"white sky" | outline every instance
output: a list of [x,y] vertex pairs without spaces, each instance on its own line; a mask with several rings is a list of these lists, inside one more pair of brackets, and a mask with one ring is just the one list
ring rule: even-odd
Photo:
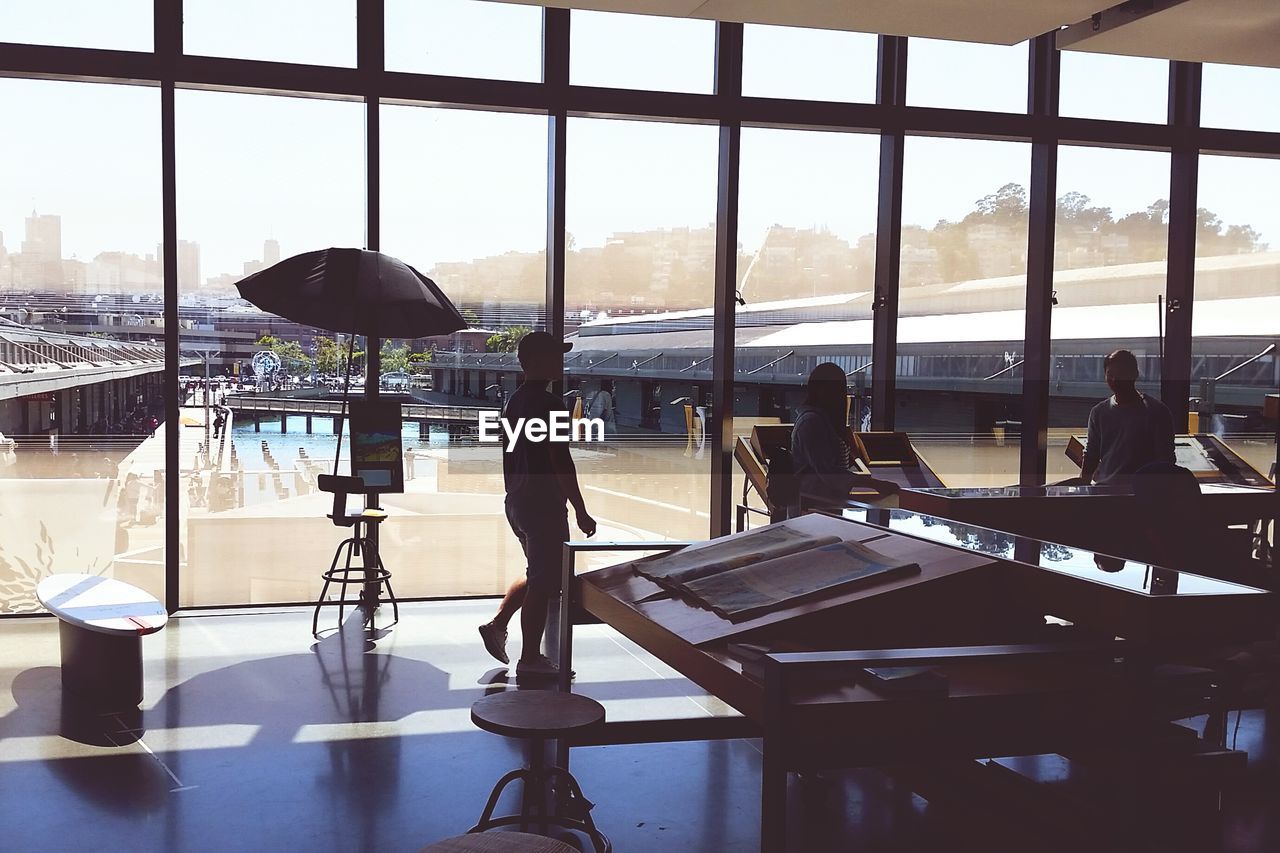
[[[202,246],[202,276],[240,272],[243,261],[260,258],[265,237],[277,238],[285,256],[321,246],[363,244],[363,105],[182,90],[177,99],[179,232]],[[64,254],[87,260],[105,249],[150,254],[160,241],[159,98],[155,88],[0,79],[0,109],[10,130],[0,135],[0,232],[9,251],[18,250],[30,210],[62,215]],[[383,111],[383,248],[419,266],[544,246],[546,118],[386,106]],[[599,245],[613,231],[710,225],[715,217],[716,128],[578,119],[569,130],[568,227],[580,247]],[[741,240],[750,250],[771,224],[827,228],[851,242],[874,229],[878,139],[869,135],[746,129],[743,138]],[[456,0],[387,0],[387,62],[390,69],[535,80],[540,76],[541,11],[535,7]],[[355,62],[355,0],[185,0],[187,52],[349,65]],[[573,13],[571,75],[575,83],[707,92],[713,83],[714,29],[710,22]],[[744,90],[747,94],[869,100],[874,96],[874,36],[748,26],[745,45]],[[1029,145],[912,138],[906,152],[904,222],[927,225],[965,215],[977,199],[1008,181],[1028,183]],[[907,98],[911,104],[1021,111],[1025,107],[1026,49],[912,40]],[[0,0],[0,40],[150,50],[150,0]],[[1063,114],[1163,121],[1168,66],[1161,61],[1068,54],[1063,56]],[[1168,154],[1071,148],[1060,156],[1059,192],[1080,191],[1123,215],[1168,194]],[[1207,157],[1201,162],[1200,201],[1230,223],[1250,223],[1280,249],[1280,161]],[[1280,71],[1206,67],[1204,123],[1280,129],[1280,99],[1263,97]]]

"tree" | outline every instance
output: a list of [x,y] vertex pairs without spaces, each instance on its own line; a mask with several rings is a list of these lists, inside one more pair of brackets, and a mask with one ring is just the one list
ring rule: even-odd
[[1225,226],[1219,216],[1204,208],[1198,208],[1197,213],[1197,232],[1196,243],[1197,251],[1204,255],[1217,255],[1241,253],[1248,253],[1265,250],[1266,246],[1261,241],[1261,235],[1250,225],[1235,225]]
[[412,374],[424,374],[428,372],[432,356],[431,352],[422,352],[420,353],[411,353],[408,357],[407,371]]
[[336,340],[326,337],[315,337],[315,358],[317,369],[321,374],[337,374],[341,369],[342,362],[345,357],[345,348],[338,344]]
[[478,326],[480,322],[477,314],[472,308],[462,308],[459,313],[468,326],[469,327],[474,327]]
[[527,326],[511,326],[489,337],[486,342],[486,352],[501,352],[505,353],[516,352],[521,339],[533,330]]
[[[1020,184],[1011,182],[1000,187],[996,192],[983,197],[976,202],[976,216],[981,217],[988,217],[1005,220],[1018,220],[1026,216],[1028,209],[1027,194],[1025,188]],[[966,217],[966,222],[970,220],[975,214],[971,214]]]
[[1057,218],[1060,226],[1082,232],[1096,233],[1113,223],[1112,208],[1091,205],[1091,199],[1087,195],[1077,192],[1069,192],[1057,200]]
[[1168,221],[1169,201],[1164,199],[1158,199],[1152,203],[1143,211],[1135,212],[1120,218],[1107,231],[1128,239],[1128,247],[1123,262],[1135,262],[1160,260],[1166,257],[1168,244]]
[[380,349],[382,373],[397,372],[405,372],[409,362],[410,348],[407,344],[395,346],[392,341],[384,341]]

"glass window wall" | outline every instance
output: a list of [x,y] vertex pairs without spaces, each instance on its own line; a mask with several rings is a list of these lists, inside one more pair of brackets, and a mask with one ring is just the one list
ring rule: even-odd
[[385,8],[386,37],[385,54],[386,67],[390,70],[452,76],[527,81],[539,81],[542,77],[542,8],[534,6],[476,0],[387,0]]
[[1275,461],[1275,423],[1261,419],[1263,396],[1280,388],[1280,358],[1275,351],[1251,362],[1252,358],[1280,340],[1280,215],[1272,201],[1280,190],[1280,159],[1207,156],[1200,157],[1198,194],[1199,218],[1196,242],[1195,303],[1192,319],[1193,349],[1192,396],[1196,397],[1200,432],[1215,432],[1261,473],[1268,474]]
[[1025,305],[1030,147],[1024,143],[909,137],[905,148],[895,418],[895,429],[909,433],[918,451],[948,486],[995,486],[1017,482],[1022,395],[1021,390]]
[[164,434],[176,425],[165,424],[163,293],[159,245],[162,239],[159,158],[160,97],[158,88],[13,79],[0,79],[0,109],[18,132],[6,133],[0,165],[0,348],[0,614],[38,611],[35,589],[40,580],[54,573],[85,573],[123,579],[163,599],[165,538]]
[[1280,69],[1213,64],[1203,64],[1202,76],[1201,125],[1205,127],[1226,128],[1274,132],[1280,132],[1280,98],[1274,96],[1280,84]]
[[[738,291],[745,303],[736,311],[734,433],[748,442],[756,424],[792,423],[809,373],[820,362],[834,362],[846,372],[851,395],[849,425],[858,430],[870,419],[871,308],[874,273],[879,139],[875,135],[749,128],[743,130],[739,215]],[[742,468],[735,467],[734,502],[742,500],[744,480]],[[748,505],[763,507],[757,494]],[[764,519],[753,513],[752,525]]]
[[114,0],[108,3],[97,0],[6,0],[0,10],[0,42],[21,43],[137,51],[153,50],[153,0]]
[[[349,366],[361,389],[368,343],[297,326],[239,301],[235,282],[281,258],[317,248],[364,245],[367,202],[380,204],[379,246],[433,276],[461,308],[473,328],[438,340],[384,342],[384,390],[473,408],[498,407],[519,378],[511,351],[524,330],[545,325],[548,126],[540,85],[543,10],[521,4],[386,1],[385,49],[390,70],[487,79],[482,98],[534,106],[534,114],[489,113],[475,104],[380,105],[381,124],[366,123],[365,105],[342,99],[389,81],[355,73],[357,0],[185,3],[184,51],[202,56],[200,81],[177,80],[176,281],[163,281],[159,60],[152,55],[152,2],[108,3],[18,1],[0,23],[0,41],[20,41],[55,74],[65,45],[141,51],[128,70],[150,85],[122,85],[112,57],[82,52],[67,72],[104,83],[15,79],[29,68],[0,55],[0,108],[20,132],[5,136],[0,188],[0,610],[31,610],[35,581],[52,570],[108,572],[164,596],[166,554],[180,571],[182,606],[310,600],[337,539],[314,481],[337,451],[332,415],[320,404]],[[567,181],[566,404],[606,423],[606,441],[574,448],[590,503],[608,537],[697,538],[709,532],[711,344],[720,101],[662,94],[712,92],[716,26],[708,21],[574,11],[568,60],[574,85],[646,90],[644,119],[569,118]],[[895,420],[950,485],[996,485],[1018,479],[1030,145],[1024,142],[912,137],[906,141]],[[867,418],[879,141],[875,134],[796,129],[792,107],[743,130],[733,412],[738,432],[767,419],[790,420],[805,374],[821,358],[851,374],[851,424]],[[1129,141],[1121,124],[1107,128],[1106,148],[1063,146],[1058,181],[1050,424],[1058,437],[1076,429],[1102,391],[1096,370],[1111,347],[1137,348],[1153,392],[1160,375],[1157,297],[1165,290],[1169,154],[1126,147],[1177,142],[1166,121],[1167,62],[1064,54],[1062,115],[1153,124]],[[1275,448],[1259,412],[1262,393],[1280,380],[1275,353],[1247,361],[1276,339],[1280,278],[1270,261],[1280,237],[1269,202],[1280,193],[1279,158],[1224,156],[1234,137],[1217,132],[1199,167],[1192,380],[1201,429],[1218,433],[1263,472]],[[405,596],[497,593],[520,569],[502,518],[498,457],[455,427],[405,423],[404,443],[415,451],[383,551]],[[865,102],[874,100],[875,36],[748,25],[744,31],[745,96]],[[1029,49],[912,39],[906,91],[911,106],[946,108],[967,133],[987,133],[983,111],[1025,111]],[[1267,90],[1274,70],[1205,66],[1201,120],[1210,129],[1280,130],[1255,93]],[[315,98],[186,89],[224,78],[253,89],[249,65],[226,58],[321,64],[343,93]],[[451,528],[493,545],[452,573],[422,567],[418,555],[446,540],[436,524],[447,504]],[[164,424],[165,288],[177,295],[180,420]],[[379,128],[381,187],[365,186],[369,129]],[[660,120],[667,110],[706,110],[702,125]],[[1071,473],[1056,443],[1049,447],[1049,477]],[[178,539],[165,542],[167,512],[180,513]],[[180,450],[178,470],[165,470],[167,439]]]
[[700,93],[711,93],[714,79],[715,24],[711,21],[576,10],[572,14],[570,33],[570,82],[577,85]]
[[780,26],[746,25],[744,29],[743,70],[742,93],[747,96],[874,103],[876,99],[876,73],[878,37],[870,34]]
[[321,65],[354,67],[356,63],[356,0],[183,0],[183,49],[186,54]]
[[574,449],[587,505],[601,524],[602,536],[629,539],[704,538],[709,532],[710,449],[701,427],[711,399],[710,323],[714,276],[717,156],[716,127],[572,118],[568,129],[566,309],[565,325],[575,349],[566,356],[566,404],[604,422],[606,441]]
[[1098,119],[1160,123],[1167,122],[1169,63],[1163,60],[1072,51],[1060,51],[1061,75],[1059,113],[1064,116]]
[[[317,385],[331,384],[345,364],[346,341],[256,309],[240,298],[234,283],[289,256],[330,247],[361,247],[364,239],[363,104],[203,91],[179,91],[176,100],[178,283],[182,328],[180,467],[182,503],[181,605],[211,605],[313,600],[321,570],[327,567],[341,534],[326,517],[332,498],[316,491],[316,474],[331,473],[337,441],[334,417],[302,402]],[[356,340],[353,353],[356,382],[363,383],[364,339]]]
[[[545,279],[547,118],[543,116],[384,105],[382,115],[382,250],[413,265],[439,285],[467,319],[471,328],[451,335],[389,342],[384,349],[383,375],[407,401],[497,411],[517,386],[520,373],[514,350],[520,338],[532,328],[545,328]],[[525,563],[504,515],[501,446],[478,443],[474,430],[455,423],[404,420],[402,442],[406,457],[404,494],[385,494],[382,503],[395,513],[384,525],[383,555],[401,595],[428,596],[497,594],[523,573]]]
[[1051,335],[1048,479],[1052,483],[1080,473],[1064,452],[1070,435],[1086,433],[1090,408],[1110,395],[1103,374],[1103,357],[1117,349],[1129,349],[1139,359],[1140,392],[1160,397],[1162,311],[1167,278],[1169,161],[1168,153],[1067,146],[1059,148],[1055,234],[1054,283],[1057,303],[1052,310]]
[[907,104],[917,106],[1023,113],[1027,110],[1028,48],[1026,43],[1011,46],[989,45],[955,41],[912,38],[908,47]]

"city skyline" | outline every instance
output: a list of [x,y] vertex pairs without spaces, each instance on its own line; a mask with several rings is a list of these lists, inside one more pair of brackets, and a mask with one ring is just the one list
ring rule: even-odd
[[[708,306],[716,229],[710,225],[612,232],[601,246],[579,247],[570,233],[566,294],[571,305],[606,311],[625,310],[656,311]],[[901,279],[904,290],[925,285],[1019,275],[1025,269],[1027,193],[1021,184],[1006,184],[977,199],[965,216],[936,223],[933,227],[906,225],[903,229]],[[739,241],[739,288],[754,302],[862,291],[871,288],[875,257],[874,231],[850,241],[826,227],[801,228],[773,223],[755,246]],[[0,283],[13,289],[46,290],[59,278],[48,271],[59,269],[65,293],[158,293],[162,278],[161,246],[145,257],[114,250],[102,251],[88,262],[57,256],[61,242],[61,215],[32,213],[19,252],[10,254],[0,242]],[[1059,271],[1164,259],[1167,251],[1167,200],[1156,198],[1137,211],[1115,211],[1074,190],[1059,198],[1055,264]],[[426,270],[459,304],[538,303],[545,287],[545,252],[537,250],[440,263]],[[241,272],[200,276],[200,243],[179,240],[179,295],[235,296],[234,283],[283,257],[279,240],[264,238],[259,257],[243,261]],[[1251,224],[1225,221],[1206,209],[1201,215],[1198,249],[1201,256],[1266,251],[1271,245]]]

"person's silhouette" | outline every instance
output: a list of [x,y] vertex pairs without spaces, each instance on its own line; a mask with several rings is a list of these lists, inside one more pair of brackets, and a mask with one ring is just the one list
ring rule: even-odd
[[854,457],[853,437],[847,424],[848,398],[847,378],[842,368],[831,362],[817,364],[810,374],[805,386],[805,402],[798,407],[791,436],[791,451],[797,488],[802,505],[838,504],[848,498],[851,488],[858,487],[873,489],[880,494],[895,494],[899,491],[897,484],[855,472],[852,468]]
[[[546,623],[548,600],[560,589],[562,546],[569,538],[566,502],[574,507],[578,528],[588,537],[596,532],[596,522],[587,512],[567,443],[531,440],[522,432],[503,451],[506,515],[527,559],[526,577],[513,582],[492,621],[478,627],[486,649],[503,664],[510,662],[506,653],[507,625],[517,609],[521,610],[522,652],[517,664],[517,676],[557,676],[559,667],[539,651]],[[515,430],[522,420],[550,426],[552,412],[567,412],[561,400],[549,392],[549,383],[560,374],[563,355],[572,347],[545,332],[531,332],[519,341],[518,356],[525,378],[503,409],[504,433]]]
[[1135,388],[1139,374],[1137,360],[1132,352],[1118,349],[1104,358],[1105,378],[1114,395],[1096,405],[1089,414],[1087,443],[1080,477],[1085,483],[1111,484],[1128,482],[1138,470],[1153,463],[1166,463],[1172,465],[1175,461],[1173,420],[1168,408],[1159,400],[1143,394]]

